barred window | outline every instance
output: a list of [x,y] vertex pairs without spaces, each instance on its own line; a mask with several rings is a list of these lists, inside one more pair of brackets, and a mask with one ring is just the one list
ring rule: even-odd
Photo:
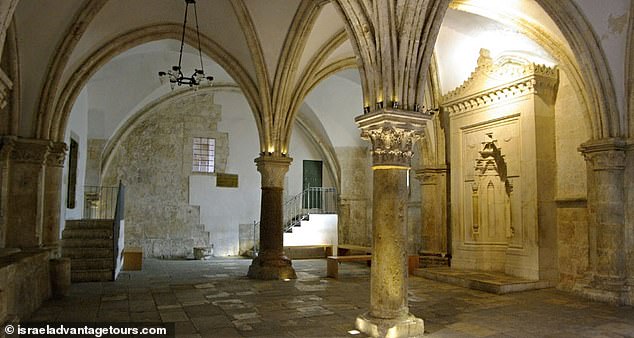
[[215,139],[209,138],[195,137],[193,140],[193,172],[212,173],[214,172],[215,146]]

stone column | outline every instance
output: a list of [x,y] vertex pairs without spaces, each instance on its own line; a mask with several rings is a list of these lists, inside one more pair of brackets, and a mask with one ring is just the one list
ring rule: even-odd
[[424,329],[424,322],[409,313],[407,294],[407,185],[407,171],[410,167],[414,142],[420,136],[429,116],[419,113],[409,112],[396,109],[381,109],[375,112],[357,117],[355,120],[362,132],[362,137],[370,140],[372,145],[373,165],[373,253],[371,271],[371,282],[370,311],[359,316],[356,321],[356,327],[364,333],[374,337],[403,337],[422,336]]
[[59,241],[61,194],[63,168],[67,147],[65,143],[61,142],[51,142],[49,150],[46,159],[46,166],[44,176],[44,195],[43,218],[43,245],[53,248],[53,256],[57,257],[59,253]]
[[627,303],[626,266],[625,225],[625,202],[624,177],[626,144],[624,140],[618,139],[605,139],[585,143],[581,145],[580,150],[585,157],[588,169],[588,192],[587,201],[589,229],[589,279],[580,291],[594,299],[623,304]]
[[5,243],[8,223],[7,221],[9,190],[9,181],[10,159],[13,149],[15,141],[15,137],[4,137],[0,139],[0,248],[6,247]]
[[443,167],[427,167],[416,171],[416,177],[419,181],[421,186],[421,195],[422,232],[423,244],[421,252],[423,255],[444,256],[448,253],[447,214],[447,188],[446,184],[447,168]]
[[42,186],[44,165],[50,142],[43,140],[17,138],[15,142],[10,158],[9,196],[7,212],[7,228],[6,247],[30,248],[42,246],[42,219],[43,201]]
[[256,279],[278,279],[297,278],[289,258],[285,256],[283,249],[283,192],[284,178],[292,161],[292,158],[276,155],[263,155],[255,160],[257,168],[261,175],[262,188],[260,226],[260,251],[258,257],[254,258],[248,272],[248,277]]

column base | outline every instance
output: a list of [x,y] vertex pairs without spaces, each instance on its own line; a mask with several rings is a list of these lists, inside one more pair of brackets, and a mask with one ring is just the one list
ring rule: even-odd
[[587,276],[587,277],[577,282],[573,289],[577,293],[591,300],[605,302],[620,305],[634,305],[634,287],[630,286],[625,279],[615,278],[609,278],[597,276]]
[[248,272],[248,277],[254,279],[269,280],[297,279],[296,273],[292,265],[291,260],[286,257],[280,257],[273,259],[265,259],[261,256],[254,258]]
[[370,313],[366,313],[357,317],[355,325],[359,331],[372,337],[388,337],[392,338],[407,337],[422,337],[424,333],[424,321],[410,314],[400,318],[390,319],[379,318],[371,316]]

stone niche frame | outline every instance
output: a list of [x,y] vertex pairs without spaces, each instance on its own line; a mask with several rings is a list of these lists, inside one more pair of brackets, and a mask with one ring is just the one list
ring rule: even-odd
[[[475,70],[463,84],[443,97],[441,108],[450,118],[451,179],[452,229],[452,268],[499,272],[534,280],[557,281],[557,238],[555,192],[556,163],[554,109],[559,77],[557,68],[532,63],[518,56],[502,56],[494,62],[486,49],[482,49]],[[477,199],[485,193],[481,185],[478,195],[475,187],[482,179],[489,179],[490,198]],[[473,219],[482,219],[479,210],[492,214],[490,219],[475,227]],[[497,161],[485,156],[487,150],[495,149]],[[486,204],[487,200],[496,201],[494,205]],[[474,214],[473,204],[480,207]]]

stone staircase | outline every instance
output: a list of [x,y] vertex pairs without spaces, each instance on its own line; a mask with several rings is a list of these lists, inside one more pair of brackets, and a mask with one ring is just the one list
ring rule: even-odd
[[113,220],[109,219],[87,219],[83,220],[67,220],[62,236],[62,256],[67,257],[71,259],[71,282],[77,282],[109,281],[113,280],[114,261],[113,244]]

